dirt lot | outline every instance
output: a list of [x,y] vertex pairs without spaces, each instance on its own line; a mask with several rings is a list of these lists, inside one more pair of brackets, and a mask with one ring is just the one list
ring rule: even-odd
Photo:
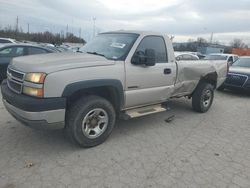
[[[36,131],[22,125],[11,117],[0,102],[0,188],[59,187],[92,187],[105,188],[134,187],[138,188],[143,187],[194,187],[250,187],[250,96],[226,92],[217,92],[213,106],[209,112],[205,114],[194,113],[191,109],[190,101],[183,99],[175,100],[170,103],[171,111],[127,121],[119,121],[110,138],[103,144],[97,147],[89,149],[83,149],[69,143],[64,137],[62,131]],[[164,122],[173,113],[175,118],[171,123]]]

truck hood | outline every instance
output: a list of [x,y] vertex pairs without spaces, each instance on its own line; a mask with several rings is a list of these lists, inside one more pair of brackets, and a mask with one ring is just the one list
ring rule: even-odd
[[35,55],[19,57],[13,59],[10,65],[11,68],[24,72],[43,72],[48,74],[48,73],[69,69],[82,68],[87,67],[104,66],[113,65],[114,61],[106,59],[106,58],[101,56],[89,54],[77,53],[53,53],[49,54]]
[[229,69],[229,73],[233,73],[244,74],[250,75],[250,68],[244,67],[231,66]]

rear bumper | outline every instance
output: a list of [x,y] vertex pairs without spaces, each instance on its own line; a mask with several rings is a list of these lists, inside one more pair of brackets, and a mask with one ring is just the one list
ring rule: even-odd
[[66,98],[58,98],[40,99],[27,96],[21,94],[17,94],[10,90],[7,86],[6,82],[4,81],[1,86],[1,90],[3,98],[3,102],[8,112],[19,121],[27,126],[39,129],[59,129],[64,127],[65,118]]

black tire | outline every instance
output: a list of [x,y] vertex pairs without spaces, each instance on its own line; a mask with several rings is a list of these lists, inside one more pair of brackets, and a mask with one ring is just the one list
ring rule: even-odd
[[224,88],[223,83],[221,86],[216,89],[219,91],[224,91],[225,87]]
[[[67,112],[66,119],[66,132],[71,141],[75,142],[76,143],[82,147],[92,147],[98,145],[102,143],[108,138],[112,131],[114,127],[116,118],[116,114],[114,108],[110,102],[103,98],[98,96],[85,96],[80,99],[73,104]],[[103,110],[108,118],[106,121],[107,122],[105,127],[106,127],[102,134],[95,138],[91,138],[87,137],[92,135],[90,133],[86,137],[87,133],[82,129],[82,124],[84,124],[84,126],[93,126],[92,123],[91,123],[94,118],[92,116],[92,120],[90,120],[90,116],[94,115],[89,115],[90,112],[96,109],[100,109]],[[98,126],[96,124],[99,124],[98,120],[94,120],[95,122],[94,126]],[[88,123],[84,123],[84,122],[86,118]],[[99,115],[96,115],[98,119]]]
[[0,86],[3,80],[3,76],[1,74],[0,72]]
[[[203,113],[208,111],[212,104],[214,96],[214,88],[211,84],[204,82],[200,82],[202,83],[199,83],[192,96],[192,104],[193,110],[199,112]],[[208,96],[210,95],[210,99]],[[207,99],[209,98],[209,100]]]

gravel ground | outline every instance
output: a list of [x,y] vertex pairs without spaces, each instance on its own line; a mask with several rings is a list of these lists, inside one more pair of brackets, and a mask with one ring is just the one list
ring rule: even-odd
[[[33,130],[20,124],[8,114],[0,101],[0,188],[59,187],[88,187],[107,188],[112,187],[117,188],[122,187],[126,188],[155,187],[188,187],[192,188],[199,187],[216,187],[220,188],[227,187],[250,187],[250,103],[249,96],[230,92],[216,92],[215,101],[210,111],[204,114],[195,113],[191,109],[191,101],[183,99],[173,100],[170,104],[170,111],[127,121],[119,121],[109,139],[103,144],[94,148],[83,149],[71,144],[64,137],[63,131],[41,131]],[[168,123],[164,121],[171,115],[175,115],[174,120]]]

